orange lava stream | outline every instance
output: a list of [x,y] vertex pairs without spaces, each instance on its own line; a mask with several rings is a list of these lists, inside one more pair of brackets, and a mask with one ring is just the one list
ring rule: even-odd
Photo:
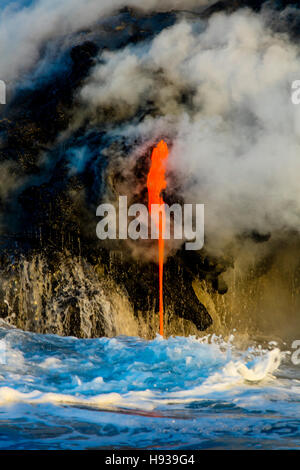
[[[162,205],[164,202],[161,193],[166,187],[165,170],[165,166],[168,155],[168,146],[162,139],[157,146],[153,150],[151,157],[151,165],[147,180],[148,196],[148,204],[150,215],[151,213],[152,204],[157,204]],[[159,238],[158,242],[159,254],[159,304],[160,326],[160,335],[163,336],[164,326],[164,315],[163,292],[163,275],[164,253],[164,241],[163,237],[164,231],[164,217],[160,217],[159,222]]]

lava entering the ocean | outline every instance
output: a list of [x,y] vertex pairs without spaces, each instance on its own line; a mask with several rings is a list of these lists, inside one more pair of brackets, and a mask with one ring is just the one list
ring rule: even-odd
[[[151,209],[153,204],[163,205],[164,203],[163,198],[161,193],[166,187],[165,170],[165,166],[168,155],[168,146],[162,139],[157,146],[153,150],[151,157],[151,166],[149,171],[147,180],[148,196],[148,204],[150,215],[151,213]],[[164,209],[163,208],[162,215],[159,219],[159,237],[158,241],[159,249],[159,304],[160,326],[160,333],[163,337],[163,319],[164,315],[163,292],[163,274],[164,252],[164,240],[163,236],[165,227]]]

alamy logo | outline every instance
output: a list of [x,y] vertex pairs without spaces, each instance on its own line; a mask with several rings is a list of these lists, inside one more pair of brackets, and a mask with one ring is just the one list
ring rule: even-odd
[[6,104],[6,85],[4,81],[0,80],[0,104]]
[[295,349],[291,356],[291,360],[294,365],[300,365],[300,340],[294,340],[292,344],[292,349]]
[[6,363],[6,344],[4,340],[0,340],[0,365],[5,365]]
[[[102,204],[97,208],[96,215],[103,218],[97,225],[96,231],[97,237],[101,240],[111,239],[112,240],[120,239],[145,240],[150,239],[157,240],[161,236],[165,240],[173,239],[186,241],[185,246],[185,250],[200,250],[204,244],[204,204],[184,204],[183,207],[179,204],[174,204],[170,206],[166,204],[151,204],[151,216],[147,207],[143,204],[133,204],[128,209],[126,196],[120,196],[119,201],[118,216],[116,208],[110,203]],[[132,218],[129,223],[127,218]]]

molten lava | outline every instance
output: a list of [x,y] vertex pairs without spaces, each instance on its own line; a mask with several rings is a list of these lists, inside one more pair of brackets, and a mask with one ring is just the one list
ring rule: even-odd
[[[152,204],[157,204],[161,205],[164,204],[163,198],[161,193],[166,188],[165,169],[166,162],[168,155],[168,146],[162,139],[157,146],[153,150],[151,157],[151,165],[147,180],[148,196],[148,204],[150,215],[151,213]],[[159,238],[158,242],[159,250],[159,303],[160,325],[160,333],[163,337],[163,316],[164,312],[163,295],[163,274],[164,252],[164,241],[163,236],[165,227],[164,220],[164,212],[162,212],[163,216],[159,220]]]

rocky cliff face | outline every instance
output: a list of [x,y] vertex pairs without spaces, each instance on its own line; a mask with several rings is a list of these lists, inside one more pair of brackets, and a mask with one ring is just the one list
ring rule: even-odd
[[[20,328],[37,332],[86,337],[121,334],[155,336],[157,329],[157,266],[153,263],[147,263],[124,257],[123,250],[103,249],[95,234],[96,222],[95,209],[109,185],[109,175],[105,172],[109,161],[103,150],[112,144],[108,129],[111,125],[110,116],[104,114],[95,127],[86,122],[73,132],[69,132],[76,107],[76,94],[102,50],[115,50],[122,46],[144,41],[174,22],[176,14],[156,14],[144,16],[126,8],[115,18],[98,29],[84,32],[72,39],[73,44],[56,55],[52,70],[19,87],[6,108],[2,108],[0,161],[4,164],[11,181],[2,195],[1,204],[2,235],[1,239],[2,253],[0,267],[0,315],[2,319]],[[198,300],[192,287],[193,276],[187,273],[181,258],[175,256],[166,266],[166,307],[169,312],[170,332],[176,332],[176,317],[186,322],[187,331],[205,330],[211,323],[210,315]],[[72,169],[72,156],[83,144],[89,157],[79,172]],[[4,186],[9,181],[5,177]]]
[[[109,196],[118,196],[128,175],[121,172],[127,166],[127,158],[137,147],[142,149],[132,168],[131,188],[134,202],[145,199],[144,179],[147,172],[147,160],[152,142],[124,137],[123,129],[147,124],[147,119],[178,113],[178,106],[193,117],[195,90],[190,83],[182,83],[171,93],[174,77],[166,75],[158,65],[155,70],[145,69],[158,88],[165,89],[167,103],[159,104],[150,96],[131,108],[124,102],[101,103],[87,113],[79,94],[96,69],[110,53],[135,47],[146,51],[150,42],[157,34],[181,20],[187,19],[200,30],[208,19],[216,12],[232,13],[243,6],[259,12],[271,2],[249,1],[216,2],[208,7],[188,11],[148,12],[126,8],[114,12],[91,26],[59,38],[54,37],[41,45],[35,65],[23,74],[9,91],[8,105],[1,108],[0,133],[0,259],[0,315],[2,319],[21,328],[38,332],[85,337],[126,334],[154,337],[158,328],[157,264],[131,253],[127,246],[104,246],[96,238],[96,207]],[[189,254],[180,249],[171,253],[165,267],[166,334],[196,334],[211,327],[212,319],[209,303],[202,301],[194,282],[205,282],[209,290],[217,295],[219,300],[228,291],[223,274],[233,263],[231,256],[213,256],[205,251]],[[286,14],[274,24],[274,29],[295,35],[300,22]],[[268,243],[270,234],[253,232],[240,234],[242,238],[251,239],[256,243]],[[171,192],[165,196],[172,202],[181,199],[180,183],[174,178]],[[296,2],[274,2],[272,13]]]
[[[50,333],[82,337],[113,336],[122,334],[131,335],[140,335],[147,338],[153,338],[158,330],[158,276],[156,263],[143,263],[124,258],[124,254],[120,251],[115,252],[101,250],[95,255],[79,256],[67,250],[50,252],[34,249],[25,254],[3,255],[1,261],[0,315],[3,320],[22,329],[42,333]],[[166,334],[195,334],[209,327],[212,321],[207,309],[199,302],[192,285],[194,277],[187,269],[179,257],[169,258],[165,268],[165,326]]]

